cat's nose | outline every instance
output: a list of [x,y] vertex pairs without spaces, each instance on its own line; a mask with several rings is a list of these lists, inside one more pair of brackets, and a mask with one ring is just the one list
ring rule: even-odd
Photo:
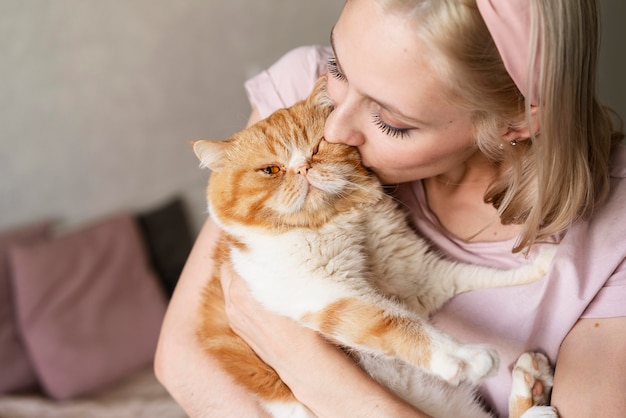
[[304,165],[301,165],[301,166],[297,168],[297,172],[302,175],[306,176],[310,167],[309,166],[308,164]]

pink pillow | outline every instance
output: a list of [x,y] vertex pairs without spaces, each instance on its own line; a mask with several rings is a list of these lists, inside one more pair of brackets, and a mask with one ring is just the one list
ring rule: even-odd
[[48,235],[49,227],[49,222],[41,222],[13,229],[0,234],[0,375],[0,394],[36,388],[37,384],[37,378],[28,358],[25,348],[17,330],[17,326],[14,311],[14,304],[12,299],[11,276],[9,265],[9,249],[15,245],[29,245],[43,239]]
[[14,248],[11,252],[13,267],[18,322],[35,368],[45,390],[52,398],[62,400],[98,390],[151,363],[166,305],[164,295],[149,267],[136,224],[131,215],[124,214],[103,221],[70,234],[26,248]]

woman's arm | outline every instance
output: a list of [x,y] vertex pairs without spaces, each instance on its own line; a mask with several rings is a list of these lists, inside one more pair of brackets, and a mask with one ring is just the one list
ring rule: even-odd
[[267,311],[252,297],[244,281],[226,267],[222,269],[222,285],[225,290],[226,308],[233,330],[241,336],[267,364],[273,367],[299,400],[306,405],[319,417],[426,417],[421,413],[374,381],[340,350],[325,341],[318,333],[299,325],[290,319]]
[[605,319],[581,319],[572,329],[562,344],[558,356],[552,400],[552,405],[556,407],[561,417],[565,418],[582,417],[622,417],[626,412],[626,342],[626,317]]

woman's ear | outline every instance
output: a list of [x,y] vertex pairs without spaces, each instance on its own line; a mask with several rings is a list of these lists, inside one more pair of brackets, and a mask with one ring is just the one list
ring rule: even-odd
[[503,136],[503,141],[510,142],[514,141],[517,142],[528,140],[531,136],[538,134],[540,129],[539,122],[539,110],[538,106],[531,105],[530,116],[530,121],[524,120],[520,123],[514,126],[509,126]]

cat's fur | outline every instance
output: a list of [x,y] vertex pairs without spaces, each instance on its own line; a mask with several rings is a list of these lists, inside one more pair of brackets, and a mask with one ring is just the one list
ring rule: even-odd
[[[452,262],[437,255],[407,224],[405,215],[382,189],[376,177],[362,166],[357,149],[346,145],[330,144],[323,139],[324,121],[333,107],[325,92],[325,79],[321,77],[309,98],[287,109],[279,110],[266,119],[224,141],[196,141],[194,150],[204,166],[212,170],[207,194],[211,215],[224,231],[216,256],[218,266],[213,274],[218,275],[219,263],[231,262],[236,272],[246,280],[254,296],[269,309],[292,318],[348,349],[363,369],[411,403],[433,416],[446,417],[489,417],[476,400],[472,383],[492,374],[499,367],[497,354],[486,346],[463,345],[428,323],[428,316],[455,294],[475,289],[527,283],[542,277],[552,257],[546,254],[533,264],[512,271],[503,271]],[[274,371],[262,362],[248,346],[231,331],[225,313],[219,280],[213,278],[205,290],[198,333],[202,345],[236,381],[258,397],[262,404],[276,417],[313,417],[308,409],[299,403]]]

